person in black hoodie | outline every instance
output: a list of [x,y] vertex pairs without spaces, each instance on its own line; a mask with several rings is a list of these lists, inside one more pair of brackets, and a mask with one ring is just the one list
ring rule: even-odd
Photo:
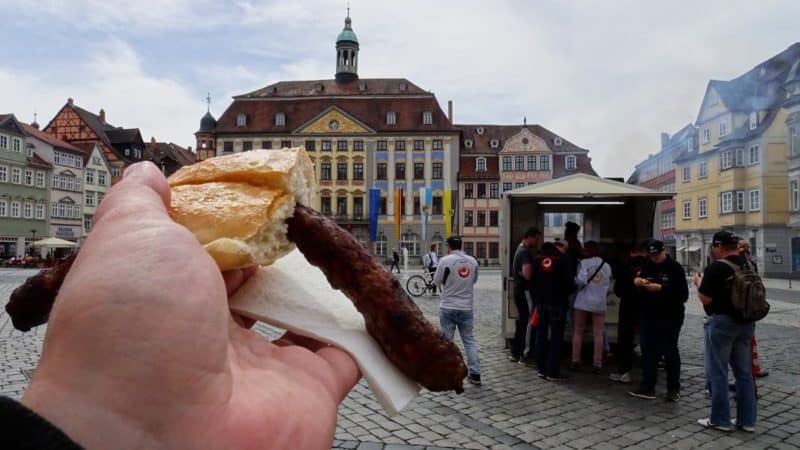
[[668,401],[677,401],[680,397],[680,358],[678,346],[678,339],[684,319],[685,303],[688,298],[688,287],[684,268],[666,254],[663,242],[650,238],[644,245],[649,259],[638,276],[634,278],[634,286],[638,288],[641,309],[640,336],[642,351],[642,366],[643,378],[638,389],[628,393],[633,396],[646,399],[655,399],[655,387],[657,379],[657,361],[663,355],[665,359],[667,375]]
[[561,351],[565,329],[567,311],[569,307],[568,296],[574,289],[574,278],[561,256],[559,249],[553,243],[549,242],[542,246],[540,256],[534,260],[532,280],[533,296],[538,318],[538,322],[536,326],[535,357],[539,376],[552,381],[559,381],[565,379],[560,372]]
[[623,255],[623,261],[618,265],[615,278],[614,290],[615,294],[620,299],[617,344],[615,353],[618,364],[618,371],[610,374],[610,379],[615,382],[630,383],[636,327],[639,323],[640,310],[638,294],[638,290],[633,283],[634,278],[641,272],[647,261],[646,252],[641,246],[637,246],[627,255]]

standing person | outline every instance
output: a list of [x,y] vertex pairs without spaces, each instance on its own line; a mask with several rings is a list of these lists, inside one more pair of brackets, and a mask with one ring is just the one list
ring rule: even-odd
[[458,236],[451,236],[447,240],[448,255],[441,259],[434,275],[434,284],[440,288],[442,292],[440,304],[440,325],[444,337],[452,341],[457,327],[466,351],[468,374],[468,381],[475,385],[481,385],[481,375],[477,344],[473,336],[473,325],[474,321],[473,302],[474,285],[478,277],[478,265],[476,260],[462,251],[462,238]]
[[399,255],[395,248],[392,248],[392,261],[390,269],[390,273],[391,271],[392,273],[394,268],[397,268],[397,273],[400,273],[399,264]]
[[435,273],[437,267],[439,263],[439,259],[438,255],[436,251],[436,244],[431,244],[425,258],[426,269],[431,273]]
[[541,251],[541,256],[535,259],[533,266],[532,284],[534,296],[534,303],[537,311],[538,321],[536,328],[535,355],[539,377],[552,381],[560,381],[567,378],[561,375],[560,368],[561,351],[564,335],[568,305],[568,296],[574,288],[574,279],[566,270],[559,249],[552,243],[548,242],[543,245]]
[[595,374],[599,373],[602,366],[603,346],[603,333],[606,305],[612,272],[609,264],[601,258],[598,242],[588,241],[584,248],[585,258],[581,260],[575,282],[578,288],[574,306],[574,330],[572,340],[572,361],[570,367],[574,370],[580,368],[581,352],[584,332],[587,320],[591,317],[594,349],[593,350],[593,370]]
[[532,302],[532,298],[530,290],[530,282],[533,272],[533,256],[531,251],[536,248],[541,234],[537,228],[531,227],[525,231],[523,238],[516,250],[512,264],[514,291],[514,299],[518,314],[514,338],[509,358],[512,362],[525,361],[525,353],[528,346],[528,341]]
[[[744,239],[740,239],[738,245],[738,253],[750,263],[756,273],[758,273],[758,268],[756,260],[752,257],[750,243]],[[754,358],[752,369],[753,376],[759,378],[765,377],[769,375],[769,370],[763,370]],[[751,344],[751,352],[754,356],[758,354],[756,339],[754,334]]]
[[749,265],[747,259],[741,256],[738,249],[738,239],[729,232],[721,231],[713,235],[712,253],[716,261],[707,267],[703,274],[697,274],[694,278],[694,283],[698,288],[698,296],[708,316],[704,344],[708,367],[711,396],[711,417],[697,420],[699,424],[707,428],[714,428],[724,431],[732,431],[728,387],[728,363],[731,366],[736,384],[737,416],[735,424],[738,428],[748,432],[754,432],[757,412],[757,402],[752,371],[751,341],[754,333],[754,322],[739,321],[732,301],[733,289],[734,267],[741,268]]
[[640,337],[642,352],[642,380],[638,389],[631,391],[628,395],[651,400],[656,398],[655,393],[658,360],[664,355],[667,375],[667,400],[673,402],[680,399],[680,356],[678,346],[678,340],[684,319],[685,303],[688,298],[688,288],[684,268],[666,253],[663,242],[650,238],[644,245],[648,260],[638,276],[634,277],[634,285],[638,288],[641,308],[640,327]]
[[639,322],[640,310],[638,292],[633,283],[634,279],[642,270],[647,260],[646,253],[642,247],[636,246],[619,265],[615,279],[614,292],[620,298],[617,347],[615,353],[618,364],[618,371],[609,375],[612,382],[630,383],[633,358],[634,343],[637,326]]

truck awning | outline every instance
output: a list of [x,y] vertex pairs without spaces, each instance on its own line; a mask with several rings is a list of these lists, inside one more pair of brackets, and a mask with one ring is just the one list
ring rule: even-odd
[[675,194],[671,192],[661,192],[639,186],[606,179],[591,175],[580,173],[504,192],[505,196],[511,198],[541,198],[581,200],[641,197],[645,197],[658,200],[672,199]]

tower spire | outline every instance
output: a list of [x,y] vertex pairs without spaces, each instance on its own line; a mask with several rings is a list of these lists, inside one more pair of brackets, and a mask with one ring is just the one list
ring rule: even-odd
[[350,17],[350,5],[348,0],[347,9],[347,13],[343,30],[339,34],[336,41],[337,60],[335,77],[337,82],[342,83],[352,82],[358,79],[358,72],[357,74],[359,45],[356,35],[352,29],[352,21]]
[[210,112],[210,104],[211,100],[210,93],[207,93],[207,97],[205,99],[207,103],[207,112]]

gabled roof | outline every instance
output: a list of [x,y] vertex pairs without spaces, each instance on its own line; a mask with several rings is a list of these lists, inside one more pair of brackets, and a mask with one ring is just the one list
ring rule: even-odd
[[57,148],[74,152],[82,153],[81,149],[69,143],[59,139],[52,135],[35,128],[32,126],[21,122],[24,131],[27,135],[35,138]]
[[52,169],[53,167],[54,166],[42,158],[35,152],[34,152],[32,157],[30,161],[31,165],[37,166],[45,168]]
[[[81,150],[83,157],[84,167],[87,164],[95,148],[96,144],[92,142],[83,142],[79,143],[72,144]],[[99,152],[105,160],[105,156],[101,148]]]
[[357,96],[361,97],[372,96],[387,96],[433,95],[406,79],[399,78],[361,79],[343,83],[333,79],[319,80],[281,81],[251,92],[235,96],[234,99],[274,98],[308,97]]
[[0,114],[0,126],[5,126],[6,128],[10,127],[14,129],[14,131],[20,133],[24,133],[21,122],[18,121],[15,116],[11,113],[4,114]]
[[110,128],[105,130],[105,132],[111,144],[122,144],[143,142],[140,132],[138,128],[122,129],[124,128]]
[[[462,138],[461,153],[497,153],[502,149],[505,142],[526,128],[533,134],[543,139],[553,153],[586,153],[590,150],[578,146],[540,125],[504,125],[482,124],[457,124],[453,126],[461,131]],[[473,140],[472,148],[467,148],[464,144],[464,140]],[[492,140],[497,140],[499,145],[495,148],[490,147]],[[563,143],[559,146],[555,145],[555,138],[560,138]],[[482,134],[477,133],[479,129],[483,130]]]
[[591,175],[580,173],[512,190],[504,194],[509,197],[542,197],[579,199],[584,198],[642,197],[657,197],[661,199],[671,199],[675,193],[660,192],[639,186],[606,179]]
[[182,166],[194,164],[196,160],[196,155],[192,152],[177,145],[178,144],[163,142],[150,142],[146,144],[146,158],[157,164],[162,162],[165,159],[171,159]]

